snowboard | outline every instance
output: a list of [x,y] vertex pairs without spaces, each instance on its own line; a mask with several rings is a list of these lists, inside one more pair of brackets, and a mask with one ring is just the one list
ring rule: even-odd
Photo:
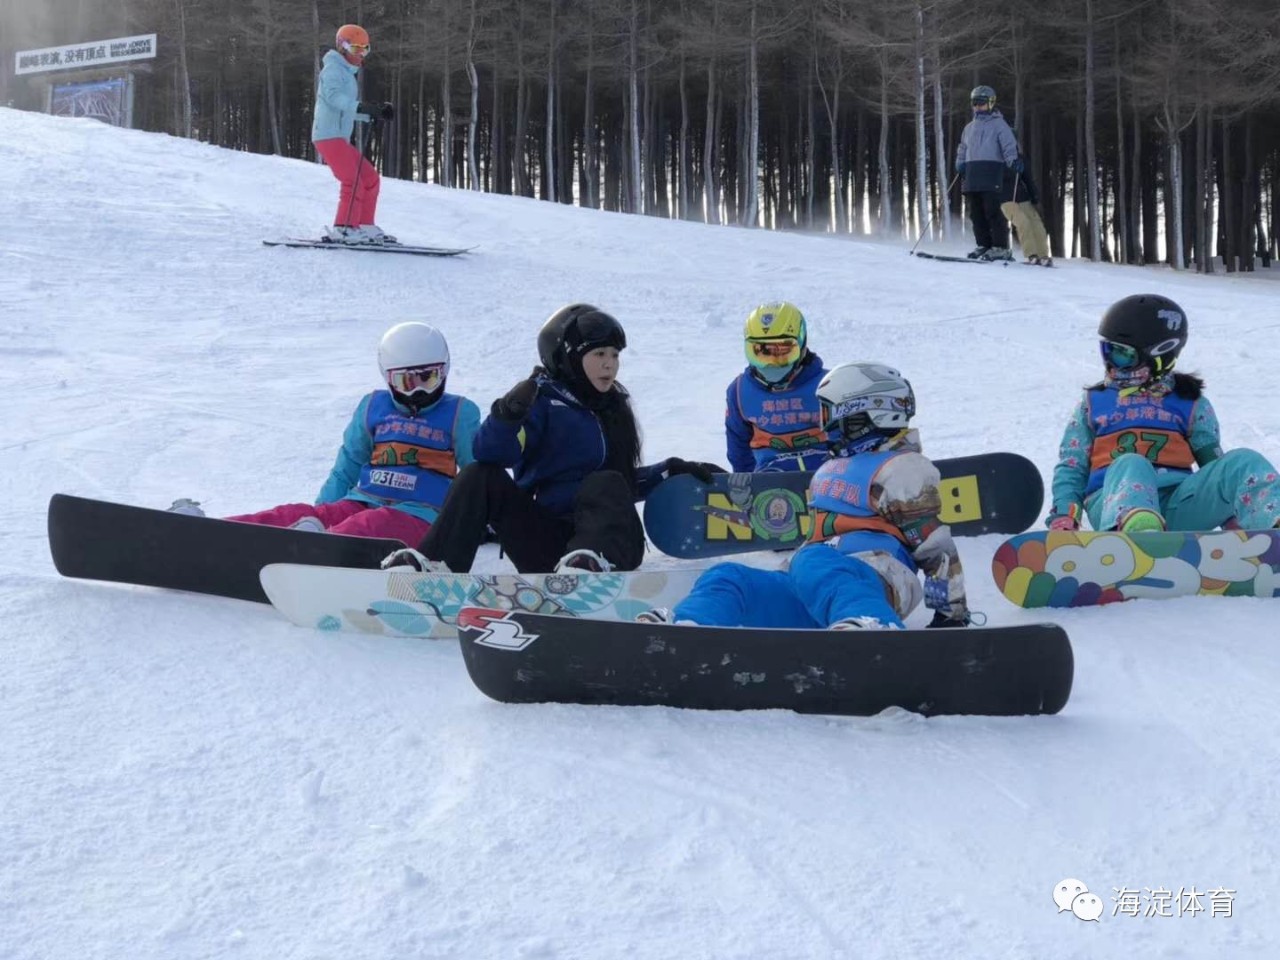
[[1271,597],[1280,595],[1280,531],[1227,530],[1208,532],[1150,532],[1125,535],[1117,532],[1045,531],[1028,533],[1009,539],[998,548],[992,560],[992,573],[1005,598],[1022,607],[1072,607],[1098,605],[1132,599],[1208,595]]
[[264,245],[273,247],[277,246],[293,248],[332,249],[339,249],[383,253],[394,253],[412,255],[438,257],[452,257],[470,252],[476,247],[455,248],[420,246],[397,243],[379,244],[347,244],[328,241],[297,238],[285,238],[277,240],[262,240]]
[[[812,473],[802,472],[716,474],[709,486],[688,475],[677,475],[658,484],[644,503],[644,524],[652,544],[667,555],[684,558],[714,557],[768,549],[793,549],[805,542],[811,529],[805,496]],[[942,476],[943,520],[949,524],[953,535],[966,536],[994,533],[1020,533],[1037,521],[1043,506],[1043,483],[1036,465],[1018,454],[992,453],[934,461]]]
[[480,692],[506,703],[549,702],[624,705],[655,705],[716,710],[787,709],[803,713],[871,715],[893,706],[929,716],[951,714],[1014,715],[1051,714],[1060,711],[1068,700],[1073,680],[1073,653],[1067,634],[1056,624],[1036,624],[991,628],[892,630],[776,630],[639,623],[611,623],[469,607],[459,616],[459,640],[467,671]]
[[701,570],[535,574],[434,574],[417,572],[409,568],[358,571],[329,567],[272,564],[261,569],[261,585],[274,606],[294,624],[329,631],[348,631],[395,636],[451,638],[456,635],[455,621],[464,606],[481,606],[574,617],[591,616],[599,619],[628,620],[655,606],[672,606],[689,593]]
[[267,599],[259,581],[259,570],[266,564],[282,562],[376,568],[385,556],[405,546],[399,540],[353,537],[271,527],[182,514],[55,493],[48,507],[48,537],[54,566],[64,576],[182,590],[266,603]]

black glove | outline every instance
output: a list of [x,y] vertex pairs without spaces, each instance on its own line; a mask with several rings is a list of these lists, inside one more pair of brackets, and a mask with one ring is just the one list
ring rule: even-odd
[[502,420],[514,423],[523,421],[528,415],[530,409],[538,394],[538,385],[535,378],[540,371],[536,367],[530,377],[516,384],[501,398],[495,401],[491,409],[492,414]]
[[933,618],[926,628],[948,628],[965,627],[969,625],[970,621],[970,617],[968,613],[961,619],[955,619],[945,616],[940,610],[936,610]]
[[390,121],[394,116],[394,106],[390,103],[384,103],[380,105],[371,103],[362,102],[357,105],[357,112],[368,116],[371,120],[380,119]]
[[687,461],[677,457],[672,457],[664,461],[662,473],[664,479],[683,474],[689,474],[702,483],[707,484],[711,483],[714,474],[729,472],[724,468],[712,463]]

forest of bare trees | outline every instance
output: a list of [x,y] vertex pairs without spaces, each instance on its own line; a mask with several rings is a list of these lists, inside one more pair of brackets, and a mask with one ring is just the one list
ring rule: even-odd
[[1055,255],[1210,270],[1251,270],[1280,254],[1280,0],[345,0],[0,0],[0,104],[39,109],[43,96],[38,80],[13,74],[15,50],[157,32],[159,54],[139,81],[136,125],[239,149],[309,158],[314,74],[338,24],[358,21],[370,31],[373,49],[362,78],[364,99],[392,101],[398,113],[369,144],[385,175],[662,217],[914,239],[926,224],[937,239],[959,234],[962,198],[952,190],[955,143],[969,115],[968,92],[978,82],[994,85],[1037,184]]

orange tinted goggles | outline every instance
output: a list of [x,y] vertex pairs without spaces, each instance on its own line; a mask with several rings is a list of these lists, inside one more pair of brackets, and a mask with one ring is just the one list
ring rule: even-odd
[[771,340],[755,340],[749,341],[754,358],[762,365],[784,365],[792,363],[799,358],[800,349],[798,341],[791,338],[782,338]]

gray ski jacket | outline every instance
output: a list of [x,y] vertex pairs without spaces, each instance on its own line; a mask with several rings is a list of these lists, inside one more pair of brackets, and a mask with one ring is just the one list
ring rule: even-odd
[[988,113],[977,113],[964,129],[957,151],[956,160],[957,170],[963,173],[962,191],[967,193],[997,191],[1002,190],[1006,167],[1012,166],[1018,157],[1019,151],[1015,135],[997,108]]

